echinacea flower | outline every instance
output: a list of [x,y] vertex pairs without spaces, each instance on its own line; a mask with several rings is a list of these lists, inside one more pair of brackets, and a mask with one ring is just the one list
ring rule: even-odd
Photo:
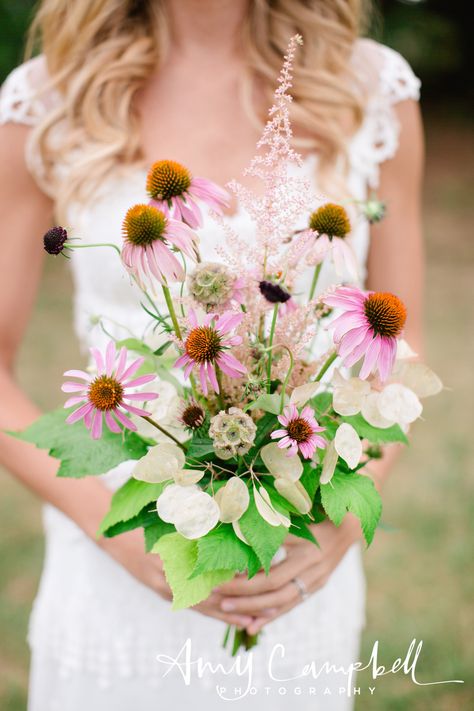
[[330,307],[343,309],[343,313],[330,324],[334,329],[333,338],[338,347],[338,353],[344,365],[350,368],[364,356],[364,361],[360,371],[359,377],[364,380],[373,372],[378,371],[382,382],[388,378],[393,367],[397,350],[397,340],[401,335],[406,319],[406,309],[402,301],[394,294],[383,292],[365,292],[356,288],[340,287],[323,299]]
[[284,408],[283,414],[278,415],[278,421],[285,427],[271,432],[271,439],[279,439],[278,445],[281,449],[288,448],[287,456],[295,456],[299,450],[304,458],[310,459],[317,448],[325,448],[326,444],[325,439],[316,433],[321,432],[326,428],[319,426],[315,418],[313,409],[306,405],[302,410],[300,415],[296,406],[290,404]]
[[183,404],[180,415],[179,420],[184,426],[188,430],[192,432],[200,428],[204,423],[206,418],[206,414],[203,408],[193,398],[187,402]]
[[174,248],[182,252],[193,260],[197,260],[197,235],[185,224],[166,215],[164,211],[150,205],[136,204],[127,211],[122,227],[124,242],[122,253],[122,261],[129,272],[133,274],[141,286],[146,282],[152,282],[154,278],[161,284],[165,284],[169,281],[183,281],[185,277],[183,266],[170,249]]
[[202,224],[202,212],[196,201],[200,199],[216,212],[222,214],[222,207],[229,207],[229,194],[213,182],[204,178],[192,177],[188,169],[178,162],[170,160],[161,160],[153,164],[148,174],[146,188],[151,199],[150,204],[156,206],[166,214],[183,221],[193,228],[199,228]]
[[337,275],[342,275],[345,268],[352,278],[357,279],[357,261],[353,251],[346,239],[351,230],[351,225],[346,211],[343,206],[331,203],[326,203],[313,212],[309,219],[309,231],[314,234],[314,239],[308,251],[307,258],[308,264],[316,265],[323,261],[326,255],[331,254]]
[[230,347],[241,344],[242,338],[237,335],[228,335],[241,323],[244,313],[227,311],[220,315],[212,313],[206,315],[202,324],[199,324],[195,311],[191,309],[188,318],[191,328],[187,335],[184,345],[185,353],[176,360],[175,367],[184,367],[184,376],[188,378],[195,366],[198,370],[201,385],[204,395],[208,394],[207,381],[208,379],[215,392],[219,394],[219,386],[216,373],[216,367],[231,378],[238,378],[245,374],[246,368],[229,351]]
[[128,413],[143,416],[150,415],[147,411],[133,406],[130,401],[148,401],[158,397],[158,393],[142,392],[134,392],[135,388],[156,379],[154,374],[147,374],[134,378],[132,377],[145,360],[142,356],[127,366],[127,349],[122,347],[117,357],[115,343],[110,340],[104,355],[96,348],[90,348],[97,367],[97,374],[93,376],[83,370],[68,370],[63,374],[83,382],[67,381],[62,385],[63,392],[74,393],[65,403],[65,408],[81,404],[67,417],[66,422],[72,424],[81,419],[91,432],[93,439],[101,438],[104,417],[109,429],[115,433],[121,432],[121,426],[136,431],[136,426],[128,416]]

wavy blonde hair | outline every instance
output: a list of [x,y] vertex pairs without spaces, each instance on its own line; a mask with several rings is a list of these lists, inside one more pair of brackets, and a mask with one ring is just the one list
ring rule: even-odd
[[[106,175],[130,163],[143,164],[137,113],[133,101],[136,93],[160,63],[169,46],[169,25],[163,0],[83,0],[71,3],[64,0],[42,0],[30,30],[27,55],[39,48],[44,54],[49,76],[48,89],[55,88],[62,98],[33,131],[30,145],[40,154],[41,174],[36,177],[55,200],[58,216],[62,215],[72,197],[85,199]],[[250,0],[248,14],[242,28],[242,43],[247,71],[243,73],[243,94],[248,112],[261,126],[266,116],[257,116],[252,103],[252,88],[256,79],[269,107],[289,38],[296,33],[303,35],[304,45],[297,53],[294,68],[292,119],[299,135],[296,145],[318,153],[321,172],[328,173],[345,155],[348,133],[357,129],[363,117],[364,96],[350,63],[354,43],[368,19],[368,6],[365,0]],[[56,167],[66,161],[68,179],[60,181]]]

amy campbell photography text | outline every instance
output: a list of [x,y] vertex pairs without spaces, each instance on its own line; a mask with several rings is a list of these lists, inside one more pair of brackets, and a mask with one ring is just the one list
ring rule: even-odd
[[[278,643],[273,646],[266,662],[265,673],[269,682],[262,685],[254,683],[255,663],[254,652],[242,653],[229,660],[229,664],[216,663],[193,654],[192,639],[188,637],[176,656],[159,653],[156,658],[163,671],[163,679],[170,674],[180,674],[184,685],[189,686],[197,679],[211,679],[219,675],[220,679],[227,676],[233,680],[227,685],[215,684],[216,693],[224,700],[230,701],[256,695],[278,695],[351,696],[376,693],[376,680],[391,674],[401,674],[410,678],[416,686],[428,686],[446,684],[464,684],[462,679],[429,679],[422,681],[417,677],[417,666],[422,653],[423,641],[412,639],[404,655],[397,658],[389,665],[381,664],[379,660],[379,640],[375,641],[368,660],[355,662],[345,667],[336,665],[327,660],[322,663],[308,660],[294,676],[286,676],[276,671],[276,667],[286,656],[285,645]],[[358,685],[356,674],[363,671],[368,671],[372,683],[367,683],[363,686]],[[236,678],[242,683],[235,684]],[[311,680],[315,682],[312,687]]]

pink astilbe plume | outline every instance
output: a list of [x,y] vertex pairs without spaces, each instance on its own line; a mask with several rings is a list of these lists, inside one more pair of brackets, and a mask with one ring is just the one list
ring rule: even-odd
[[98,439],[102,436],[103,418],[110,430],[115,433],[119,433],[123,427],[136,431],[136,425],[129,419],[128,414],[143,416],[149,415],[150,413],[131,404],[135,400],[146,402],[157,398],[159,394],[151,392],[134,392],[137,387],[150,382],[156,378],[156,374],[147,374],[137,377],[133,377],[146,358],[140,357],[130,364],[127,363],[128,353],[124,346],[117,355],[114,341],[110,341],[106,349],[105,356],[96,348],[91,348],[91,352],[96,364],[97,372],[95,376],[81,370],[68,370],[63,374],[81,381],[66,381],[61,388],[64,392],[75,393],[65,402],[65,409],[74,405],[81,405],[67,417],[66,422],[71,425],[82,418],[94,439]]

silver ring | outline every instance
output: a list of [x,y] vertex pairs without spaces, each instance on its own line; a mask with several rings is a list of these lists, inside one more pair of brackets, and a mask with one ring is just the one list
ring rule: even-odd
[[304,600],[308,598],[309,597],[309,593],[304,582],[300,579],[300,578],[296,577],[291,580],[292,583],[294,583],[302,600]]

